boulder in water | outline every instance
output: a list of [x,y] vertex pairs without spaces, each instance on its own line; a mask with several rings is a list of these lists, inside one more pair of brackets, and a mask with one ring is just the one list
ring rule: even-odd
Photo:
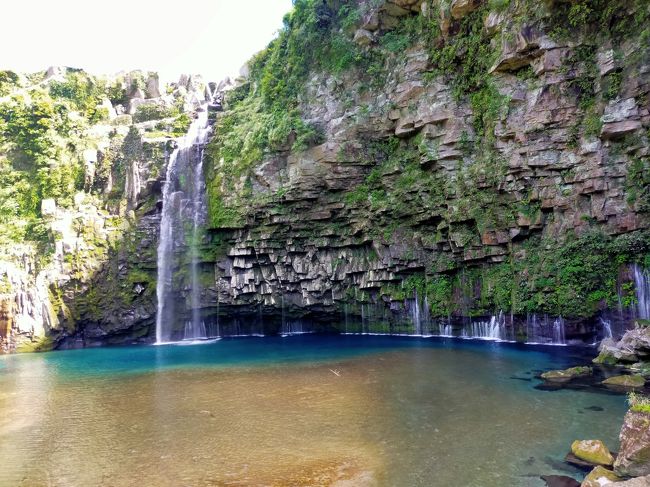
[[559,475],[547,475],[539,477],[546,482],[546,487],[580,487],[580,483],[571,477]]
[[650,327],[645,326],[641,326],[638,322],[635,328],[627,331],[623,337],[617,343],[612,339],[604,339],[599,348],[600,355],[594,361],[594,363],[613,365],[620,362],[627,363],[633,363],[642,360],[646,360],[650,355]]
[[613,471],[607,469],[601,466],[597,466],[587,475],[581,485],[581,487],[602,487],[608,485],[612,483],[620,482],[622,479],[616,475]]
[[631,476],[639,476],[650,475],[650,414],[645,412],[635,411],[630,411],[626,414],[619,438],[621,444],[620,451],[614,464],[615,471],[620,475]]
[[611,466],[614,462],[614,458],[602,441],[598,440],[575,440],[571,446],[571,452],[579,459],[594,465],[600,465]]
[[645,384],[645,379],[640,375],[621,375],[619,376],[614,376],[604,380],[602,384],[608,387],[616,389],[633,389],[642,388]]
[[561,370],[557,370],[546,372],[541,375],[542,379],[551,382],[561,382],[559,383],[567,382],[576,377],[591,375],[593,371],[591,367],[583,366],[579,366]]

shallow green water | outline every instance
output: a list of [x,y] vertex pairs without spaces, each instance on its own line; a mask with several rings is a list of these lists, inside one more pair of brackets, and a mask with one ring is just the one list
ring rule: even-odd
[[305,336],[301,337],[232,339],[204,345],[97,349],[2,357],[0,363],[0,486],[38,486],[186,486],[248,485],[527,486],[540,486],[539,474],[564,473],[561,460],[573,439],[602,438],[613,450],[625,408],[625,398],[588,391],[541,391],[534,375],[542,370],[569,366],[586,360],[583,351],[560,347],[537,348],[499,343],[393,337]]

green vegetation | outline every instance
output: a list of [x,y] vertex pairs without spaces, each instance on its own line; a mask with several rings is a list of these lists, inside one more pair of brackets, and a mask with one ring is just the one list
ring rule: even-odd
[[[639,33],[648,28],[647,20],[650,16],[645,0],[578,0],[570,2],[554,2],[548,25],[554,26],[551,35],[560,40],[575,38],[576,34],[589,34],[594,39],[605,34],[617,41],[631,33]],[[627,12],[635,12],[635,16],[630,16]]]
[[[0,242],[35,242],[42,251],[40,255],[47,255],[55,236],[50,234],[40,211],[43,199],[54,199],[57,207],[68,208],[72,206],[75,193],[82,192],[99,194],[112,176],[114,188],[123,188],[126,169],[130,161],[143,155],[140,135],[134,127],[126,138],[115,131],[108,135],[110,147],[104,150],[95,167],[88,172],[83,151],[96,148],[96,137],[90,129],[94,125],[105,121],[109,111],[99,106],[108,98],[123,98],[127,95],[122,80],[109,85],[104,79],[94,77],[80,70],[68,69],[64,75],[45,81],[42,73],[21,78],[13,72],[0,71],[0,91],[5,95],[0,102]],[[176,106],[171,115],[177,117],[163,128],[171,135],[184,134],[190,122],[189,115],[180,113]],[[168,113],[147,113],[148,117],[164,116]],[[121,199],[122,195],[111,194],[110,198]]]
[[458,100],[469,98],[474,115],[474,127],[478,135],[490,137],[493,131],[493,124],[503,108],[507,103],[507,98],[500,94],[490,79],[489,70],[499,54],[490,44],[490,40],[483,26],[483,20],[487,12],[486,6],[473,12],[462,19],[457,32],[447,38],[442,46],[434,45],[430,51],[430,58],[434,67],[432,74],[436,76],[443,76],[450,84],[454,97]]
[[628,172],[626,180],[627,199],[627,203],[636,205],[637,210],[645,213],[650,212],[650,159],[646,158],[633,158],[628,167]]
[[75,145],[80,143],[85,121],[73,118],[67,105],[51,98],[45,93],[34,91],[29,96],[17,95],[0,104],[0,180],[0,232],[11,240],[31,239],[41,233],[34,231],[40,217],[40,204],[44,198],[56,198],[60,205],[69,205],[75,192],[84,186],[84,169],[78,158]]
[[[640,232],[614,238],[595,232],[576,237],[570,237],[564,242],[534,238],[524,243],[518,257],[493,266],[458,269],[451,273],[440,274],[434,269],[425,273],[410,275],[400,288],[384,289],[384,293],[395,299],[401,299],[412,296],[416,291],[420,297],[427,296],[433,316],[446,316],[453,312],[469,315],[479,315],[492,314],[500,310],[517,314],[539,312],[570,317],[589,317],[606,306],[613,308],[618,302],[617,279],[621,265],[637,261],[650,253],[650,233]],[[626,285],[621,291],[624,307],[635,304],[634,286]],[[462,303],[469,303],[469,308],[461,309]]]
[[54,80],[49,83],[49,91],[51,98],[59,100],[68,100],[70,108],[81,113],[90,121],[94,123],[104,120],[108,115],[106,111],[98,107],[102,100],[106,95],[106,86],[104,82],[97,80],[80,70],[75,70],[69,69],[65,76],[65,81],[60,81]]
[[[374,54],[362,51],[353,41],[349,29],[360,17],[363,11],[346,4],[336,10],[324,2],[313,0],[296,0],[293,11],[284,17],[284,26],[279,35],[267,48],[249,62],[250,74],[247,81],[229,94],[226,100],[228,111],[219,117],[216,135],[208,149],[208,188],[211,200],[220,201],[211,206],[210,217],[212,225],[231,220],[232,212],[226,209],[246,197],[247,179],[254,164],[260,162],[265,154],[276,153],[290,150],[301,151],[322,142],[321,128],[303,121],[298,99],[303,93],[310,73],[323,72],[335,77],[353,69],[360,79],[372,79],[370,65],[382,62]],[[371,8],[371,2],[359,8]]]
[[650,397],[644,396],[634,392],[631,392],[628,396],[628,402],[632,411],[646,413],[650,414]]
[[150,104],[149,103],[138,106],[132,120],[136,122],[142,122],[167,118],[176,117],[180,115],[180,110],[176,107],[168,107],[157,104]]
[[12,71],[0,71],[0,96],[5,96],[9,94],[13,89],[19,85],[19,76]]

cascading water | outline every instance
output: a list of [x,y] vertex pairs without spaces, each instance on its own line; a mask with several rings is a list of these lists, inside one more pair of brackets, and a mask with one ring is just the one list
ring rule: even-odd
[[553,344],[558,345],[565,345],[566,343],[565,328],[565,324],[564,319],[560,316],[554,321],[553,326]]
[[[203,156],[204,146],[211,131],[205,104],[198,112],[197,118],[192,122],[186,135],[178,141],[177,147],[170,156],[163,191],[163,202],[157,263],[158,269],[157,292],[158,307],[156,319],[156,343],[164,343],[174,340],[173,326],[176,321],[174,302],[173,269],[189,257],[191,282],[190,303],[192,312],[191,321],[186,324],[183,339],[198,339],[206,337],[206,329],[200,318],[200,285],[198,271],[198,243],[201,228],[205,221],[206,215],[205,186],[203,172]],[[189,220],[192,226],[189,238],[186,234],[186,224]]]
[[421,311],[417,292],[416,290],[413,302],[410,308],[411,315],[411,319],[413,323],[415,335],[422,335],[422,328]]
[[535,314],[529,315],[527,317],[525,330],[526,332],[526,343],[534,345],[546,344],[547,345],[566,345],[565,322],[561,316],[551,321],[548,315],[545,314],[541,319]]
[[448,323],[440,322],[439,324],[438,331],[438,335],[442,337],[453,337],[453,330],[452,325]]
[[507,341],[507,329],[505,319],[503,312],[500,312],[497,317],[496,315],[491,316],[490,321],[486,321],[472,322],[469,326],[465,326],[461,334],[461,338],[472,339],[476,339],[500,341]]
[[603,333],[603,337],[606,338],[613,338],[613,333],[611,323],[610,321],[605,319],[601,316],[599,320],[600,322],[602,327]]
[[633,265],[633,273],[637,303],[636,312],[638,318],[646,320],[650,319],[650,270],[641,268],[638,264]]

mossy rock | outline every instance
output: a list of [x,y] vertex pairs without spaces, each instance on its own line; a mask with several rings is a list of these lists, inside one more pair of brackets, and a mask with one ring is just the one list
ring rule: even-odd
[[585,366],[579,366],[561,370],[557,370],[546,372],[541,375],[542,379],[551,382],[567,382],[576,377],[591,375],[593,371],[591,367]]
[[578,458],[594,465],[612,466],[614,462],[614,458],[603,442],[599,440],[575,440],[571,446],[571,452]]
[[620,440],[620,450],[614,465],[614,470],[618,475],[636,477],[650,475],[650,413],[641,411],[636,411],[634,408],[625,415],[619,438]]
[[603,381],[602,384],[609,387],[631,389],[642,388],[645,384],[645,380],[643,376],[639,375],[623,375],[611,377]]
[[612,471],[607,469],[601,466],[596,466],[586,477],[580,487],[601,487],[610,483],[615,482],[620,482],[623,480]]
[[612,354],[605,351],[602,351],[594,360],[593,358],[593,363],[595,364],[608,365],[615,365],[618,363],[618,359],[613,355]]
[[21,353],[25,353],[44,352],[53,350],[56,344],[55,340],[50,337],[41,337],[36,339],[33,341],[25,341],[19,344],[16,348],[16,352]]

